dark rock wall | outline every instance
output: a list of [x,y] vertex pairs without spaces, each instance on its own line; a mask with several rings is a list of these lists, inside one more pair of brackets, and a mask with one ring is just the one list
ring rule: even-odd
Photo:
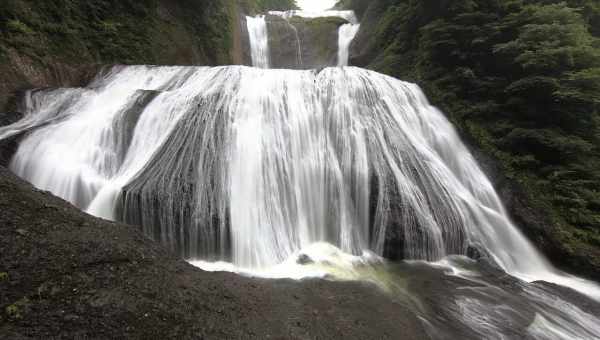
[[339,27],[348,22],[343,19],[334,17],[318,18],[313,19],[294,17],[287,20],[277,16],[267,16],[267,22],[269,37],[269,47],[271,55],[271,68],[311,69],[337,65],[338,51],[338,35]]

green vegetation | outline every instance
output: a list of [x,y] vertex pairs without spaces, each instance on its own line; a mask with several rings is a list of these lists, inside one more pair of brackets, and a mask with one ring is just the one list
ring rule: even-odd
[[[0,8],[0,48],[3,54],[12,49],[39,61],[46,61],[49,57],[62,61],[70,61],[74,58],[80,62],[91,61],[101,63],[163,63],[177,57],[188,63],[199,62],[215,64],[229,62],[230,34],[230,20],[226,1],[200,0],[182,0],[173,5],[170,1],[152,0],[106,0],[84,1],[59,0],[55,1],[5,0]],[[174,38],[184,41],[179,43]],[[190,57],[194,53],[196,58]]]
[[[600,39],[600,4],[596,1],[571,1],[483,0],[479,1],[380,0],[372,2],[363,20],[373,27],[369,33],[367,47],[362,52],[369,67],[396,77],[420,83],[435,104],[443,108],[465,136],[499,161],[505,175],[524,189],[530,205],[548,217],[550,222],[545,232],[525,230],[542,247],[550,243],[559,245],[558,253],[548,254],[561,264],[591,276],[600,277]],[[354,7],[366,1],[354,0]]]
[[76,86],[90,78],[98,69],[101,64],[220,65],[241,62],[240,34],[238,16],[240,12],[252,13],[263,12],[269,9],[296,9],[295,0],[67,0],[45,1],[23,0],[3,0],[0,9],[0,73],[2,77],[0,84],[0,110],[15,110],[14,91],[33,87],[48,86]]
[[298,7],[295,0],[255,0],[258,8],[264,11],[273,10],[283,11],[286,10],[298,9]]
[[331,29],[331,26],[338,27],[349,22],[347,20],[339,17],[324,17],[310,18],[306,18],[295,16],[290,19],[291,24],[297,23],[310,25],[316,29],[321,28]]
[[339,10],[347,9],[353,9],[358,17],[362,17],[371,4],[371,1],[363,0],[339,0],[334,7],[336,9],[341,9]]
[[41,1],[26,0],[3,0],[0,9],[0,73],[2,77],[0,84],[0,110],[16,110],[14,91],[33,87],[48,86],[77,86],[91,77],[103,64],[220,65],[241,62],[240,32],[237,20],[240,9],[250,13],[272,9],[283,9],[296,8],[294,0],[72,0]]
[[103,64],[213,65],[233,63],[235,51],[234,41],[237,33],[237,0],[95,0],[91,1],[77,0],[38,1],[30,0],[3,0],[0,9],[0,73],[2,77],[0,84],[0,110],[15,110],[15,91],[34,87],[55,86],[78,86],[89,79]]
[[264,13],[268,11],[283,11],[290,10],[299,9],[297,5],[295,0],[238,0],[238,3],[247,13],[252,14]]

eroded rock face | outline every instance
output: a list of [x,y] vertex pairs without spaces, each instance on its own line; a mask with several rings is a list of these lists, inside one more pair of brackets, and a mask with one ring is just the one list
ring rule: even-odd
[[279,16],[269,15],[267,21],[269,36],[269,45],[272,68],[312,69],[327,66],[337,65],[338,45],[338,35],[339,27],[348,22],[344,19],[335,17],[309,18],[293,17],[287,20]]

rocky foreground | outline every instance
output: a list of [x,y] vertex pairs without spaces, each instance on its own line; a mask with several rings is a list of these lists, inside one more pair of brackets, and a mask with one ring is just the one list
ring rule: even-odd
[[332,282],[320,280],[303,281],[251,279],[228,273],[206,273],[173,255],[142,235],[136,227],[101,220],[85,214],[61,199],[35,189],[9,172],[5,167],[0,168],[0,338],[16,339],[29,338],[227,338],[394,339],[417,339],[425,337],[421,324],[408,308],[392,301],[375,287],[367,284]]

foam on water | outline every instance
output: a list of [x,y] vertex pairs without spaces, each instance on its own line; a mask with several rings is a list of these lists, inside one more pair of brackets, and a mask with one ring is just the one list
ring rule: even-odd
[[372,253],[367,251],[362,255],[358,256],[345,253],[338,248],[328,243],[315,243],[292,254],[289,258],[282,262],[270,267],[251,269],[238,267],[229,262],[213,262],[197,260],[190,263],[206,271],[216,272],[221,271],[232,272],[247,276],[276,279],[287,278],[299,280],[313,278],[325,278],[329,277],[336,280],[352,280],[369,279],[361,273],[361,268],[375,265],[384,261],[382,258]]

